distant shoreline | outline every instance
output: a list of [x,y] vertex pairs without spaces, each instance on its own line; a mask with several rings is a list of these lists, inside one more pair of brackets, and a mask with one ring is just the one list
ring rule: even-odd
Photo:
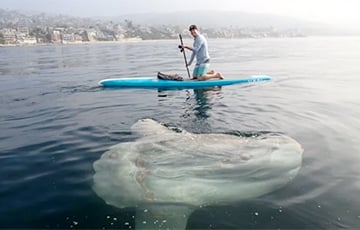
[[150,41],[152,40],[146,40],[140,39],[134,38],[136,39],[126,39],[115,41],[90,41],[76,42],[72,42],[48,43],[39,43],[29,44],[25,43],[7,44],[0,44],[0,47],[22,47],[41,46],[58,45],[62,46],[62,45],[66,46],[67,45],[80,45],[99,44],[105,44],[124,43],[134,43],[139,42]]
[[[143,40],[145,39],[132,38],[134,39],[126,39],[115,41],[94,41],[74,42],[69,42],[61,43],[63,42],[55,43],[39,43],[29,44],[25,43],[7,44],[0,44],[0,47],[23,47],[42,46],[57,46],[78,45],[82,45],[103,44],[116,44],[131,43],[150,42],[169,41],[173,41],[178,39],[170,39],[172,38],[166,39],[149,39]],[[213,39],[215,40],[220,39],[225,39],[232,40],[232,38],[209,38],[210,40]],[[238,39],[247,39],[245,38],[235,38]],[[250,39],[254,39],[256,38],[252,38]],[[271,38],[273,37],[268,37]]]
[[[0,44],[0,48],[5,47],[23,47],[42,46],[58,46],[79,45],[86,45],[107,44],[116,44],[133,43],[152,42],[171,41],[178,40],[176,39],[147,39],[149,40],[140,39],[134,38],[136,39],[126,39],[115,41],[92,41],[78,42],[56,43],[45,43],[25,44],[27,43],[19,44]],[[360,37],[360,36],[351,35],[337,36],[327,36],[323,35],[325,36],[315,36],[293,37],[278,37],[256,38],[209,38],[209,40],[215,40],[222,39],[229,40],[240,39],[238,40],[247,39],[282,39],[286,38],[290,39],[297,38],[306,38],[313,37],[311,38],[322,37],[331,37],[335,38],[344,37]]]

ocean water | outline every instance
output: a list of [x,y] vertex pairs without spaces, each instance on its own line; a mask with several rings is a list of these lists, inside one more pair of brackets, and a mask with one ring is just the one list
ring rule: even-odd
[[[177,49],[178,41],[151,41],[132,43],[118,43],[16,47],[0,47],[0,228],[82,228],[134,228],[135,209],[131,208],[119,209],[106,204],[92,189],[94,172],[93,165],[110,146],[123,142],[135,140],[136,136],[130,131],[130,126],[141,118],[152,118],[165,124],[197,133],[235,132],[240,133],[272,132],[285,134],[297,140],[304,149],[302,166],[297,177],[286,186],[276,191],[257,198],[241,201],[224,206],[212,206],[199,208],[189,217],[187,229],[321,229],[360,228],[360,90],[360,37],[308,37],[297,38],[222,40],[209,40],[212,68],[221,71],[227,79],[263,74],[273,76],[272,82],[247,85],[226,86],[216,90],[198,91],[191,90],[163,91],[144,89],[102,89],[96,84],[100,79],[109,78],[155,76],[158,71],[181,74],[186,77],[183,56]],[[188,45],[192,40],[184,40]]]

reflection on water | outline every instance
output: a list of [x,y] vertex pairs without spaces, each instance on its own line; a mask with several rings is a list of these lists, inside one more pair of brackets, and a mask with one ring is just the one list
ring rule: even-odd
[[211,111],[213,101],[215,98],[221,96],[221,87],[212,87],[214,88],[202,89],[195,89],[194,92],[196,102],[196,106],[194,108],[196,118],[205,120],[211,116],[209,112],[210,109]]
[[[219,102],[223,96],[222,91],[222,87],[211,87],[213,88],[199,89],[183,90],[181,95],[176,91],[168,90],[170,91],[158,91],[158,100],[160,103],[159,105],[163,107],[168,106],[172,109],[175,102],[182,105],[181,109],[176,116],[180,117],[182,121],[182,127],[186,129],[187,128],[195,132],[211,132],[212,121],[209,121],[216,112],[212,111],[213,107],[217,107],[217,102]],[[170,113],[173,114],[174,110]]]

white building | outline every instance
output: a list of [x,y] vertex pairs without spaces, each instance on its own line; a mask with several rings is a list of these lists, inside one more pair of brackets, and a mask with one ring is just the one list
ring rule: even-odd
[[16,35],[16,30],[14,29],[3,29],[2,32],[4,39],[4,44],[15,44],[17,40]]

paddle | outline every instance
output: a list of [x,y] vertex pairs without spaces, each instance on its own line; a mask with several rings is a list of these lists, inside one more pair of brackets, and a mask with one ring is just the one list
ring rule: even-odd
[[[186,53],[185,55],[185,50],[184,48],[180,48],[182,49],[179,51],[183,53],[186,69],[187,69],[188,77],[191,78],[190,75],[189,69],[187,64]],[[180,41],[182,46],[183,46],[183,42],[181,34],[179,34]]]

